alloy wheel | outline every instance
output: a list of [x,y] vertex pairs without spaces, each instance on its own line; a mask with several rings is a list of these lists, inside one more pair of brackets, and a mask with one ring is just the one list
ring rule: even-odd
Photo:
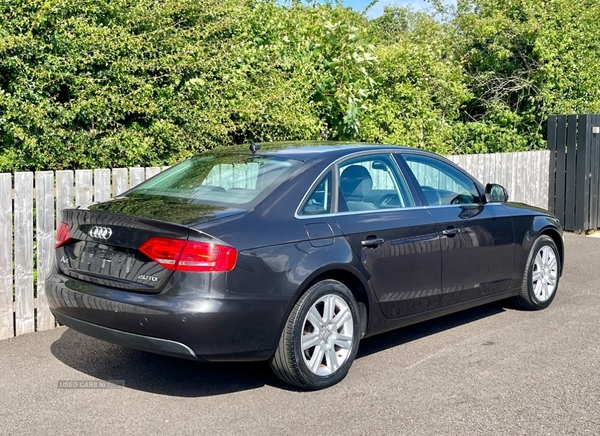
[[554,293],[556,288],[558,276],[558,264],[556,254],[550,246],[543,246],[536,255],[532,273],[532,278],[533,292],[536,298],[541,302],[547,301]]
[[301,345],[303,360],[309,370],[314,374],[320,376],[327,376],[338,370],[350,356],[353,344],[354,332],[354,322],[352,313],[349,306],[344,299],[336,295],[328,294],[317,300],[309,310],[303,322]]

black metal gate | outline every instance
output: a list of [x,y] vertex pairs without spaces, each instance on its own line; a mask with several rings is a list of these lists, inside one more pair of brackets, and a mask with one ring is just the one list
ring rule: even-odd
[[580,232],[600,228],[600,114],[585,114],[583,115],[549,115],[547,137],[548,147],[551,152],[550,163],[548,209],[556,215],[563,225],[565,230]]

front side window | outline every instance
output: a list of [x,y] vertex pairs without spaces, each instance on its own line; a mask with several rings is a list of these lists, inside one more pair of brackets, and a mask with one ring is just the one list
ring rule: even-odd
[[338,166],[339,190],[338,210],[342,212],[347,211],[364,211],[400,208],[413,206],[414,202],[403,178],[399,173],[395,164],[388,154],[377,154],[352,159],[344,162]]
[[277,186],[277,182],[301,162],[290,159],[284,159],[267,156],[253,156],[230,154],[208,154],[189,159],[163,172],[129,191],[126,196],[144,195],[149,196],[176,197],[194,202],[224,206],[238,206],[252,202],[261,192],[270,191]]
[[452,166],[438,159],[428,156],[416,154],[402,154],[403,157],[418,183],[429,205],[473,204],[482,203],[480,195],[473,181],[464,174]]

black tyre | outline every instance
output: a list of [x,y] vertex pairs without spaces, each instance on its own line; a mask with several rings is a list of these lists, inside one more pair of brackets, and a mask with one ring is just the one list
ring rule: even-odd
[[289,384],[312,390],[327,388],[341,381],[346,375],[355,358],[360,337],[360,325],[357,304],[350,290],[343,284],[334,280],[324,280],[313,285],[302,296],[292,310],[285,326],[276,352],[270,361],[271,368],[278,377]]
[[546,235],[542,235],[535,240],[531,248],[527,261],[520,295],[514,298],[514,302],[518,305],[526,309],[533,310],[538,310],[543,309],[549,306],[555,297],[559,282],[561,267],[560,263],[561,261],[557,247],[553,239]]

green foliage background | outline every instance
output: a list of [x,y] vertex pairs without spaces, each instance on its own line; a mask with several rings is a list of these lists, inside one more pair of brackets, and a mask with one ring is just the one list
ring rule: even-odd
[[596,0],[459,0],[451,10],[435,3],[427,13],[388,7],[382,17],[372,20],[342,5],[261,0],[0,0],[0,170],[87,168],[171,164],[193,154],[219,146],[255,140],[337,139],[410,145],[443,153],[461,153],[530,150],[544,147],[544,123],[549,113],[600,112],[600,43]]

